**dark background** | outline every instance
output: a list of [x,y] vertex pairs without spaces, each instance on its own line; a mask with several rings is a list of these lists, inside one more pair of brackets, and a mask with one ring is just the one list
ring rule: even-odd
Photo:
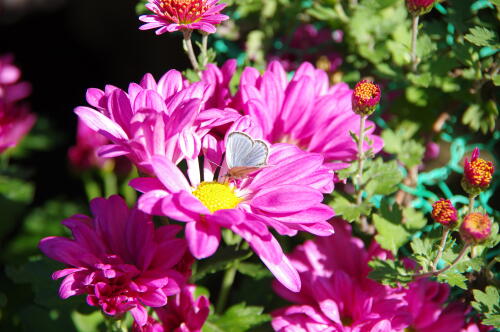
[[184,70],[188,64],[181,47],[181,36],[177,34],[155,35],[153,30],[141,31],[137,28],[141,25],[135,12],[136,1],[112,0],[0,0],[0,54],[10,53],[14,55],[16,64],[23,72],[22,78],[32,84],[33,92],[28,99],[39,118],[46,119],[57,140],[52,149],[31,154],[29,158],[20,162],[32,167],[32,179],[36,184],[34,206],[51,197],[83,195],[82,182],[72,176],[67,161],[67,150],[75,141],[77,117],[73,112],[74,107],[86,105],[85,92],[90,87],[103,88],[107,83],[126,89],[130,82],[138,82],[146,72],[152,73],[158,80],[165,71],[173,68]]

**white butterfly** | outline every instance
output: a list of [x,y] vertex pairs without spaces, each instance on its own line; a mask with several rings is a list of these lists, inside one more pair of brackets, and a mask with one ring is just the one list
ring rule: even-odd
[[269,154],[269,147],[266,142],[256,139],[255,140],[247,134],[242,132],[233,132],[228,135],[226,146],[226,161],[228,168],[228,176],[235,178],[241,178],[267,165],[267,161]]

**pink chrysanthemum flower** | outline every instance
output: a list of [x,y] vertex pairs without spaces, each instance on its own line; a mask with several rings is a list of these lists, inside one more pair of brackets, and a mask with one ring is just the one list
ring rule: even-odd
[[327,238],[317,238],[313,241],[308,241],[295,249],[289,256],[291,263],[299,272],[302,282],[302,290],[298,293],[292,293],[275,282],[274,289],[278,294],[295,304],[286,308],[280,309],[272,313],[273,317],[272,325],[275,331],[320,331],[335,332],[339,331],[348,332],[383,332],[400,331],[406,327],[410,322],[408,313],[404,310],[406,305],[401,289],[392,289],[381,285],[367,278],[369,270],[367,263],[374,255],[384,258],[387,254],[376,247],[366,252],[362,241],[351,236],[351,226],[341,220],[335,220],[333,224],[335,228],[335,234]]
[[[153,157],[152,164],[157,178],[142,178],[131,180],[131,186],[144,193],[139,200],[139,208],[148,213],[163,215],[187,223],[185,233],[191,253],[199,259],[212,255],[218,248],[221,235],[220,231],[221,227],[227,228],[244,238],[276,277],[292,291],[299,291],[300,281],[296,272],[290,265],[280,246],[267,227],[271,227],[283,235],[294,235],[300,230],[323,236],[332,235],[333,229],[327,220],[334,215],[332,209],[322,203],[324,193],[333,190],[333,175],[323,164],[323,158],[320,154],[306,153],[291,145],[279,144],[271,146],[267,167],[259,169],[250,176],[239,179],[229,179],[225,176],[228,172],[226,164],[222,164],[218,178],[213,177],[221,162],[225,142],[219,142],[208,134],[204,149],[204,163],[201,171],[198,159],[187,160],[187,176],[168,159],[160,156]],[[229,132],[242,130],[249,119],[244,117],[233,125]],[[260,137],[253,132],[250,137]]]
[[[232,98],[227,98],[225,104],[218,107],[222,108],[228,105],[250,116],[263,129],[263,138],[272,143],[288,143],[293,144],[306,151],[322,154],[328,167],[335,170],[348,167],[350,162],[357,159],[357,146],[348,132],[359,132],[360,117],[352,112],[351,97],[353,92],[345,82],[330,86],[328,75],[324,71],[315,69],[310,63],[303,63],[288,82],[287,75],[281,64],[275,61],[271,62],[262,76],[256,68],[248,67],[242,73],[238,93]],[[381,150],[383,145],[381,138],[373,134],[375,126],[372,122],[368,122],[366,135],[374,143],[370,146],[366,141],[363,149],[367,150],[371,147],[375,153]]]
[[241,116],[234,110],[205,109],[204,104],[209,97],[209,86],[202,82],[189,85],[178,71],[170,69],[157,83],[150,74],[146,74],[140,84],[131,83],[127,92],[112,86],[107,86],[105,91],[90,88],[87,92],[87,102],[96,109],[88,107],[77,107],[75,112],[85,124],[93,130],[103,135],[113,143],[102,147],[98,151],[99,156],[107,158],[125,155],[143,172],[152,174],[151,158],[154,154],[164,156],[176,163],[185,158],[196,158],[200,152],[203,136],[213,128],[231,122]]
[[464,326],[466,317],[466,306],[460,303],[445,304],[448,298],[450,292],[450,288],[447,284],[443,284],[427,279],[423,279],[410,283],[405,296],[408,306],[406,310],[411,314],[412,322],[407,330],[417,332],[439,332],[443,331],[452,332],[460,332]]
[[29,131],[35,123],[36,118],[33,114],[29,113],[29,109],[23,101],[31,92],[31,87],[29,83],[23,82],[19,82],[21,75],[20,70],[14,65],[12,56],[5,55],[0,57],[0,153],[9,148],[16,146],[19,142]]
[[142,21],[146,23],[139,28],[142,30],[154,29],[158,28],[155,33],[158,35],[168,32],[172,32],[180,30],[200,30],[205,33],[216,33],[215,25],[219,24],[230,17],[219,13],[227,5],[218,1],[220,0],[148,0],[147,8],[155,14],[149,15],[143,15],[138,18]]
[[135,324],[133,331],[136,332],[200,332],[210,312],[210,304],[208,300],[205,296],[201,296],[195,299],[195,285],[186,285],[180,293],[169,299],[168,305],[160,308],[156,308],[155,311],[160,321],[159,322],[151,318],[145,326],[141,327]]
[[81,120],[78,120],[77,131],[76,144],[68,149],[68,157],[71,164],[75,167],[81,170],[85,170],[94,167],[100,168],[105,164],[106,159],[97,156],[97,151],[100,147],[109,143],[109,141],[103,135],[98,135]]
[[165,226],[155,229],[150,217],[137,209],[129,209],[121,197],[112,195],[109,199],[97,198],[90,202],[93,218],[82,215],[76,215],[63,221],[64,225],[70,229],[73,235],[73,239],[61,237],[48,237],[41,240],[39,246],[42,252],[49,257],[67,265],[67,268],[57,271],[53,275],[53,279],[64,278],[59,291],[60,297],[64,299],[75,295],[86,294],[88,305],[100,307],[107,315],[119,317],[130,311],[138,325],[142,326],[146,324],[148,316],[145,306],[160,307],[167,303],[167,297],[178,293],[187,276],[176,270],[176,264],[180,263],[186,251],[186,240],[174,238],[181,228],[176,226]]

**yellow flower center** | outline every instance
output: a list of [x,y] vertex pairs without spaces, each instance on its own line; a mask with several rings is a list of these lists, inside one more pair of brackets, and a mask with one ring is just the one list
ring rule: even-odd
[[369,100],[375,97],[378,93],[378,89],[376,85],[370,82],[362,82],[361,84],[357,85],[354,91],[355,96],[365,101]]
[[198,187],[191,193],[201,201],[203,205],[209,209],[211,213],[219,210],[226,209],[232,209],[236,207],[243,199],[239,197],[235,194],[234,189],[227,184],[224,184],[216,182],[203,182],[198,185]]
[[469,231],[482,233],[483,232],[488,229],[490,224],[487,216],[480,213],[472,213],[468,215],[464,221]]

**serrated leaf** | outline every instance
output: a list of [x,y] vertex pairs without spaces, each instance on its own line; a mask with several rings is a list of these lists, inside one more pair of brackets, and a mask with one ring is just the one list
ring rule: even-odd
[[392,260],[385,260],[375,259],[368,263],[372,269],[369,274],[368,277],[381,283],[392,287],[396,287],[400,285],[405,285],[412,281],[413,278],[411,276],[404,267],[404,266],[401,262]]
[[209,316],[207,323],[203,326],[202,332],[217,332],[221,331],[228,332],[244,332],[255,326],[262,324],[271,320],[271,316],[267,314],[263,314],[263,308],[255,306],[246,306],[245,303],[240,303],[229,308],[222,316],[214,315]]
[[469,33],[464,36],[467,41],[477,46],[483,46],[496,47],[497,43],[496,38],[496,34],[490,30],[480,26],[476,26],[469,29]]
[[389,210],[387,203],[382,202],[380,212],[383,214],[373,214],[373,222],[378,234],[376,235],[375,239],[384,249],[389,250],[394,254],[396,254],[399,248],[408,241],[410,234],[405,228],[401,222],[402,220],[402,212],[396,204]]
[[445,282],[449,284],[451,287],[456,286],[465,290],[467,289],[467,283],[466,285],[467,278],[463,275],[460,273],[453,271],[447,271],[447,272],[439,274],[437,279],[441,282]]
[[364,189],[369,197],[376,195],[389,195],[397,190],[397,185],[401,182],[403,178],[396,161],[383,162],[382,158],[377,158],[377,159],[370,161],[367,168],[364,172],[362,182],[364,185]]
[[343,217],[347,221],[352,222],[358,220],[361,215],[367,215],[371,212],[371,207],[370,203],[365,201],[359,206],[342,195],[337,192],[334,192],[333,199],[329,204],[334,210],[336,214]]

